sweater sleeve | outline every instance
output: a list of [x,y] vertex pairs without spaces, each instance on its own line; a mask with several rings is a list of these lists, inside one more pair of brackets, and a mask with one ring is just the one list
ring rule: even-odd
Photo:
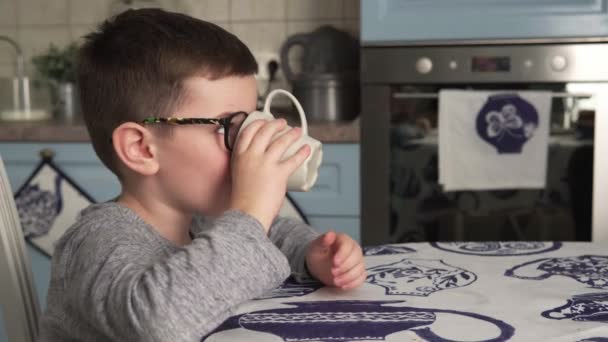
[[310,243],[321,234],[308,225],[292,218],[278,217],[272,223],[269,235],[270,239],[286,256],[289,262],[291,269],[291,273],[297,281],[302,281],[311,278],[306,266],[306,254]]
[[78,260],[73,261],[68,269],[71,298],[71,303],[92,327],[98,329],[112,340],[135,341],[196,341],[213,330],[232,314],[232,309],[239,304],[259,296],[276,287],[289,275],[289,266],[284,254],[268,239],[258,221],[242,212],[229,211],[212,222],[206,229],[196,232],[192,243],[173,253],[167,253],[162,257],[145,246],[137,236],[131,236],[127,233],[117,234],[102,232],[100,237],[85,240],[79,247]]

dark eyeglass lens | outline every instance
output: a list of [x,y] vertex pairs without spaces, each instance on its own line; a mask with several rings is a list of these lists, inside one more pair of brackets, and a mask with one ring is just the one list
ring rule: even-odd
[[229,147],[231,150],[234,146],[236,141],[237,134],[240,129],[242,124],[245,120],[247,116],[247,114],[243,112],[241,112],[231,117],[230,125],[228,131],[229,136],[228,137],[228,141]]

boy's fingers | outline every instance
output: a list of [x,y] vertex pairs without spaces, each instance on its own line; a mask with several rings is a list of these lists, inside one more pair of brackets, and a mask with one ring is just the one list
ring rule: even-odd
[[356,245],[348,236],[344,234],[340,234],[336,239],[336,241],[338,248],[333,259],[334,266],[341,266],[341,265],[353,251]]
[[358,253],[356,253],[356,249],[354,252],[350,254],[347,258],[341,265],[337,267],[333,267],[331,271],[334,276],[339,276],[344,273],[347,272],[358,264],[362,262],[362,256]]
[[253,138],[248,148],[259,153],[264,153],[267,149],[273,137],[281,130],[285,127],[286,123],[285,119],[278,119],[276,120],[267,121],[265,125],[259,129],[257,133]]
[[327,231],[323,236],[322,240],[322,245],[324,248],[328,248],[333,244],[336,239],[336,233],[332,231]]
[[268,152],[274,159],[280,160],[290,146],[301,137],[301,130],[298,126],[294,128],[290,128],[290,130],[272,142],[268,148]]
[[263,120],[256,120],[243,129],[236,142],[234,150],[240,153],[245,152],[249,147],[253,138],[262,126],[267,122]]
[[330,251],[330,247],[333,243],[335,239],[335,233],[334,233],[330,231],[316,238],[311,246],[318,252],[323,252],[321,253],[327,254],[331,257]]
[[361,273],[355,278],[349,282],[345,284],[340,286],[340,288],[346,290],[355,288],[362,284],[366,279],[367,277],[367,271],[364,269],[362,273]]
[[345,285],[358,278],[361,274],[361,273],[365,272],[365,268],[363,263],[360,263],[344,274],[338,277],[334,278],[335,279],[335,283],[339,286]]
[[286,172],[290,175],[307,159],[311,152],[310,146],[306,144],[299,149],[296,153],[282,162],[282,163],[286,168]]
[[363,275],[361,277],[355,280],[350,283],[340,287],[341,290],[350,290],[358,287],[365,282],[366,277],[367,276]]

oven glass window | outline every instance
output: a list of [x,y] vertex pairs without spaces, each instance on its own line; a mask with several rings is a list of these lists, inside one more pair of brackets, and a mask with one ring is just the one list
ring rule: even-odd
[[[395,242],[432,241],[591,240],[591,220],[594,118],[594,100],[564,96],[552,96],[550,103],[549,134],[547,152],[545,186],[533,188],[518,187],[495,189],[446,191],[440,179],[439,141],[441,129],[438,115],[439,105],[437,98],[423,96],[419,98],[394,97],[391,103],[390,154],[390,210],[391,240]],[[532,121],[518,114],[517,108],[502,105],[495,113],[486,115],[485,132],[494,138],[511,139],[513,135],[526,134],[526,127]],[[524,88],[520,85],[507,85],[512,90],[546,90],[556,94],[567,94],[594,90],[579,88],[586,86],[575,84],[534,84]],[[394,88],[394,93],[437,94],[441,87],[429,85],[425,86],[400,86]],[[509,67],[508,62],[499,57],[478,62],[479,71],[498,71]],[[452,146],[452,153],[476,153],[473,146]],[[474,90],[498,90],[493,85],[476,85]],[[472,89],[467,84],[451,88]],[[480,137],[479,145],[489,144]]]

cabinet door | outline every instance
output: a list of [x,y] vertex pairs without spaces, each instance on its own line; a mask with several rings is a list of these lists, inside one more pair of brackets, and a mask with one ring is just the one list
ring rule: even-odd
[[578,37],[604,36],[608,34],[607,0],[583,0],[579,1],[561,0],[408,0],[361,0],[361,38],[364,44],[371,44],[381,42],[399,42],[423,40],[504,39]]
[[16,192],[34,170],[40,159],[39,152],[43,149],[51,149],[55,154],[52,161],[59,167],[98,202],[105,201],[117,196],[120,190],[119,183],[116,177],[103,165],[94,152],[91,144],[87,143],[1,143],[0,148],[0,154],[5,164],[13,191]]
[[359,217],[330,217],[312,216],[308,217],[310,224],[316,229],[321,232],[325,232],[331,230],[338,232],[345,233],[349,235],[356,241],[360,243],[360,221]]
[[319,170],[318,180],[309,192],[290,192],[290,194],[297,204],[307,216],[359,216],[360,208],[359,197],[360,199],[359,144],[323,144],[323,160]]

